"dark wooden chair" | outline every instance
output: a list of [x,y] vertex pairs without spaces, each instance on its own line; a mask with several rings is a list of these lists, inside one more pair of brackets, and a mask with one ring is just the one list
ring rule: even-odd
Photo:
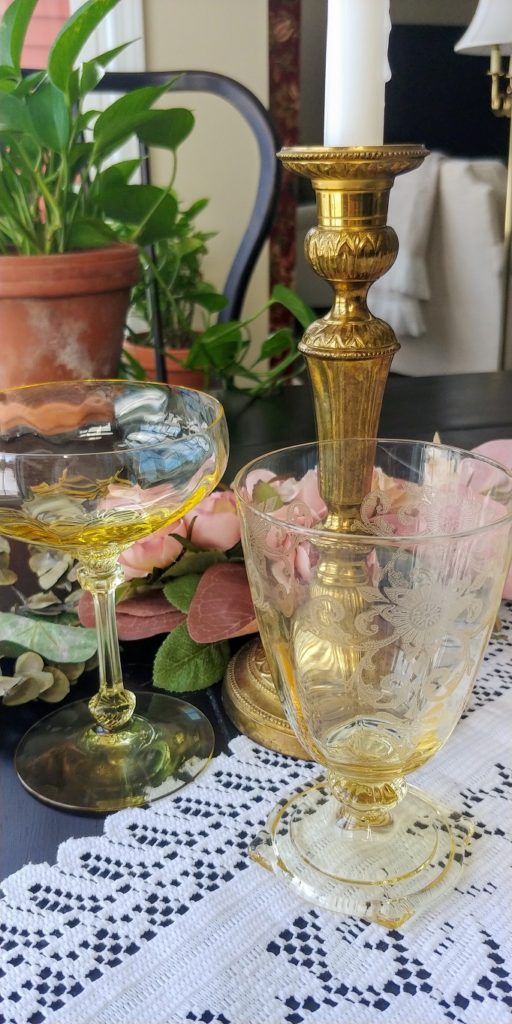
[[[115,72],[106,73],[99,84],[98,91],[104,92],[123,93],[138,87],[160,85],[173,79],[172,92],[191,91],[210,93],[223,99],[237,110],[251,128],[257,143],[260,167],[257,191],[250,217],[229,271],[223,290],[228,302],[217,318],[221,323],[239,317],[251,275],[264,243],[268,236],[277,200],[280,180],[280,166],[275,156],[279,145],[269,113],[257,97],[241,83],[224,75],[212,72],[186,70],[180,71]],[[163,352],[161,322],[159,314],[158,293],[155,287],[149,297],[154,313],[154,336],[156,373],[159,380],[166,382],[165,360]],[[145,175],[149,175],[149,162],[144,160]]]

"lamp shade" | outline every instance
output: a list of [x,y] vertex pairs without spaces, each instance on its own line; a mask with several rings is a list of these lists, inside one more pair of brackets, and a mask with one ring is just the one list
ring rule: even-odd
[[478,56],[487,56],[493,46],[499,45],[502,53],[508,56],[512,55],[512,0],[480,0],[472,20],[464,34],[454,47],[456,52]]

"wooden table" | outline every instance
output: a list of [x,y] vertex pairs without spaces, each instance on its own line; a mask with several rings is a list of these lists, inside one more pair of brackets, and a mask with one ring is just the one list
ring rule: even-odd
[[[512,372],[421,378],[390,377],[387,385],[380,428],[380,436],[430,440],[437,429],[444,442],[466,448],[500,437],[512,437]],[[103,818],[62,812],[40,803],[26,792],[18,781],[13,768],[13,754],[18,741],[30,725],[49,710],[40,703],[1,709],[0,760],[2,780],[0,859],[0,879],[28,862],[55,861],[58,844],[68,837],[99,834],[103,831]],[[315,433],[310,390],[306,385],[289,388],[274,398],[252,400],[240,394],[229,395],[225,403],[230,430],[232,450],[225,480],[230,481],[242,465],[266,451],[314,439]],[[152,660],[161,638],[141,643],[124,644],[123,661],[127,686],[139,689],[150,685]],[[223,713],[220,701],[220,687],[216,686],[190,698],[215,724],[218,751],[224,749],[236,731]],[[96,689],[95,679],[76,685],[72,699],[91,695]]]

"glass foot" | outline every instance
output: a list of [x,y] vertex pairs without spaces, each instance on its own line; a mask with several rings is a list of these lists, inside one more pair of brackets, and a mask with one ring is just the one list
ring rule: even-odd
[[393,810],[389,821],[381,827],[354,827],[353,819],[346,820],[340,804],[322,781],[294,794],[275,809],[263,830],[251,844],[251,858],[283,878],[307,900],[328,909],[376,922],[390,928],[399,926],[455,885],[473,830],[472,820],[432,800],[416,788],[408,787],[405,797]]
[[196,778],[208,764],[214,750],[214,733],[211,724],[199,710],[185,702],[170,696],[143,692],[137,693],[136,712],[128,725],[114,733],[105,733],[95,725],[86,701],[80,701],[61,708],[36,723],[19,742],[15,757],[15,766],[21,782],[31,794],[61,809],[88,812],[110,812],[132,806],[142,806],[175,792]]

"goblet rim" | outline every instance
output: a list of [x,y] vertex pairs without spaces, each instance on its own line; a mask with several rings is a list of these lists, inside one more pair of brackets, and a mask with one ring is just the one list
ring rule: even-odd
[[[312,539],[328,539],[332,542],[335,531],[318,526],[308,527],[279,519],[271,512],[267,512],[250,503],[244,495],[241,484],[242,479],[263,460],[292,451],[303,451],[309,448],[333,447],[341,443],[360,442],[393,445],[419,445],[426,449],[451,451],[481,464],[485,464],[502,472],[504,477],[512,482],[512,470],[501,463],[485,455],[455,446],[409,438],[397,438],[352,436],[340,439],[318,440],[274,449],[256,457],[241,467],[234,479],[232,486],[236,498],[240,505],[250,510],[268,523],[279,526],[291,533]],[[503,526],[512,521],[512,503],[510,511],[498,519],[482,525],[461,530],[424,534],[419,533],[377,534],[356,530],[337,534],[343,537],[343,543],[358,544],[378,541],[387,545],[403,547],[404,543],[424,544],[475,537]]]
[[[119,385],[141,389],[161,390],[170,392],[189,393],[203,396],[215,410],[215,415],[210,423],[205,423],[194,435],[208,436],[213,433],[225,418],[224,408],[219,399],[207,392],[186,386],[169,384],[159,381],[133,381],[120,378],[79,378],[35,383],[0,389],[0,402],[3,395],[24,394],[29,391],[46,388],[68,389],[77,385]],[[160,448],[165,438],[159,438],[152,442],[139,444],[134,448],[117,448],[118,454],[148,451]],[[4,449],[0,430],[0,455],[7,455],[21,461],[34,455],[30,452],[12,452]],[[62,452],[37,452],[38,459],[54,459],[64,457]],[[105,455],[104,450],[96,450],[92,447],[87,453],[91,455]],[[173,445],[189,440],[188,436],[173,439]],[[72,457],[74,452],[68,452],[65,457]],[[40,436],[47,436],[43,431]]]

